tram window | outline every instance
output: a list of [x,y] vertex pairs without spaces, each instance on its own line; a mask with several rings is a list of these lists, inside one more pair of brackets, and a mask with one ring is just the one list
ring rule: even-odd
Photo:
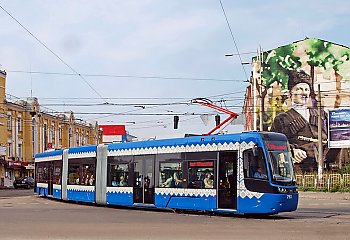
[[110,179],[111,179],[108,185],[111,186],[116,186],[120,187],[124,186],[128,186],[128,171],[129,173],[128,166],[130,165],[126,164],[111,164],[110,167]]
[[258,148],[257,155],[254,156],[253,151],[252,149],[249,149],[243,152],[244,177],[247,178],[258,178],[265,179],[267,178],[266,169],[265,159],[261,148]]
[[191,161],[189,162],[188,163],[188,188],[194,188],[198,189],[207,188],[214,188],[214,162],[212,161]]
[[166,163],[162,162],[160,165],[159,183],[160,187],[182,188],[182,164],[179,162]]
[[37,164],[36,181],[42,183],[47,183],[48,181],[48,168],[46,167],[46,163],[37,163]]
[[70,161],[68,165],[68,184],[79,185],[87,185],[94,186],[95,184],[95,171],[96,173],[95,164],[93,163],[88,163],[96,160],[92,159],[84,159],[80,160],[75,159]]
[[71,164],[69,165],[68,176],[68,184],[75,185],[75,184],[79,185],[80,184],[80,180],[79,171],[80,165],[78,164]]
[[39,164],[36,168],[36,176],[35,174],[36,178],[37,183],[38,182],[42,182],[43,170],[42,166],[39,166]]
[[95,172],[95,168],[93,164],[82,164],[81,171],[82,169],[82,180],[81,185],[89,185],[94,186],[95,184],[95,178],[94,176]]
[[54,174],[53,172],[54,176],[53,183],[56,184],[61,184],[61,176],[62,166],[60,161],[60,163],[56,163],[55,161],[54,166]]

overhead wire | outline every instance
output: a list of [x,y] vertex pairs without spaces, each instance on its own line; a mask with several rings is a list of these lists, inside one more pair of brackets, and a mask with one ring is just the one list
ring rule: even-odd
[[51,49],[42,41],[37,37],[26,27],[10,13],[2,6],[0,4],[0,8],[9,16],[18,24],[30,35],[40,44],[57,58],[62,63],[78,76],[96,93],[99,97],[107,103],[106,99],[90,84],[87,80],[70,65],[65,61],[57,54]]
[[172,80],[184,80],[189,81],[187,80],[198,81],[205,81],[224,82],[241,82],[245,80],[239,79],[230,79],[208,78],[202,78],[180,77],[176,77],[154,76],[149,76],[127,75],[123,75],[101,74],[96,74],[70,73],[48,72],[31,71],[15,70],[8,70],[5,72],[12,73],[18,73],[39,74],[49,75],[70,76],[75,76],[92,77],[96,77],[117,78],[126,78],[147,79],[151,79]]
[[233,34],[233,32],[227,17],[226,12],[221,0],[219,0],[223,14],[225,18],[227,25],[235,47],[242,67],[246,78],[247,80],[249,79],[246,71],[244,67],[242,58],[236,42],[235,38]]
[[[59,56],[54,52],[44,43],[32,33],[22,24],[0,5],[0,8],[10,16],[14,20],[26,31],[57,58],[75,74],[39,72],[31,71],[26,72],[24,71],[8,71],[11,72],[20,72],[32,74],[43,74],[75,76],[79,76],[105,103],[89,104],[45,104],[41,106],[108,106],[134,106],[138,104],[132,103],[128,103],[120,104],[107,102],[106,99],[110,98],[105,98],[100,94],[93,87],[84,77],[103,77],[126,78],[138,78],[151,79],[174,80],[183,80],[206,81],[220,81],[227,82],[240,81],[244,80],[226,79],[204,78],[195,78],[173,77],[149,76],[118,75],[98,74],[80,74],[72,67]],[[232,38],[237,52],[237,54],[241,62],[246,77],[248,80],[248,77],[244,67],[241,55],[246,53],[240,53],[229,22],[223,5],[221,0],[220,0],[220,4],[228,26]],[[183,105],[188,103],[142,103],[141,105],[148,106],[152,106],[150,109],[162,106],[171,105]],[[144,114],[131,114],[135,111],[145,110],[143,109],[136,109],[122,113],[114,113],[111,115],[150,115],[146,113]],[[210,98],[224,96],[234,94],[232,93],[225,93],[227,94],[214,95],[207,98]],[[175,113],[170,114],[154,114],[158,116],[163,115],[174,115]],[[176,113],[178,115],[189,115],[187,114]],[[235,105],[227,106],[224,101],[226,107],[231,107]],[[74,113],[77,114],[84,114],[82,113]],[[179,100],[182,98],[178,98]]]
[[[207,81],[243,81],[241,80],[223,79],[201,78],[192,78],[170,77],[146,76],[142,76],[120,75],[94,74],[81,74],[77,72],[74,68],[65,61],[42,41],[36,36],[26,27],[10,13],[6,9],[0,5],[0,8],[16,22],[29,34],[38,42],[58,59],[75,74],[55,73],[28,71],[25,73],[34,74],[44,74],[75,75],[79,76],[102,100],[104,100],[105,104],[109,104],[104,97],[84,78],[84,76],[91,77],[104,77],[133,78],[146,78],[159,79],[180,80],[184,80]],[[227,22],[237,50],[238,50],[235,40],[226,15],[225,11],[221,2],[222,9],[224,14]],[[118,114],[125,114],[139,110],[133,110],[122,113]],[[240,59],[241,57],[239,51],[237,51]],[[24,72],[26,71],[11,71],[14,72]],[[254,52],[249,53],[243,53],[246,54],[250,54]]]

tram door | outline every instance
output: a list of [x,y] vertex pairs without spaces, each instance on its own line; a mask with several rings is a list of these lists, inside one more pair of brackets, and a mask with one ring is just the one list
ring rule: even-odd
[[220,152],[219,157],[219,166],[218,171],[219,179],[218,184],[219,182],[218,191],[218,208],[225,209],[237,209],[237,162],[238,152],[232,151],[228,151],[226,152]]
[[145,155],[141,156],[134,156],[134,187],[133,189],[134,203],[154,204],[155,182],[155,166],[154,168],[155,160],[155,155]]
[[51,196],[53,195],[53,189],[54,173],[54,166],[53,162],[48,162],[49,166],[48,164],[48,195]]

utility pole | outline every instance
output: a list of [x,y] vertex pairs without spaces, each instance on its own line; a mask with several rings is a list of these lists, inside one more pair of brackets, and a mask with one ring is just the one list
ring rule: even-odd
[[321,180],[322,178],[324,165],[323,156],[323,150],[322,133],[322,128],[324,124],[322,121],[321,113],[322,108],[321,103],[321,98],[320,83],[318,83],[318,99],[317,103],[318,111],[318,179]]
[[[257,56],[255,60],[253,62],[253,84],[252,88],[253,102],[253,130],[256,131],[259,129],[259,131],[263,131],[263,115],[262,108],[263,110],[262,91],[262,63],[263,59],[262,55],[263,53],[261,47],[257,50]],[[258,111],[257,113],[258,97],[260,101],[259,105],[260,107],[259,114],[259,126],[258,123]]]
[[259,72],[258,76],[259,80],[258,82],[259,86],[259,91],[260,103],[259,120],[260,118],[259,125],[259,130],[262,131],[263,131],[263,114],[262,109],[263,111],[262,87],[262,73],[263,67],[262,69],[263,63],[263,52],[261,46],[259,46]]
[[260,69],[259,64],[259,53],[257,57],[253,62],[253,81],[252,85],[253,105],[253,131],[257,131],[257,81],[259,74]]

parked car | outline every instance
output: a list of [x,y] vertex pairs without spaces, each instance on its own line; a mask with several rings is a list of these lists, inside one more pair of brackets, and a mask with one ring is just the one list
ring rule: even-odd
[[13,185],[15,189],[20,188],[26,188],[28,189],[34,187],[34,179],[31,177],[23,177],[25,178],[21,178],[15,179],[15,180],[13,184]]

